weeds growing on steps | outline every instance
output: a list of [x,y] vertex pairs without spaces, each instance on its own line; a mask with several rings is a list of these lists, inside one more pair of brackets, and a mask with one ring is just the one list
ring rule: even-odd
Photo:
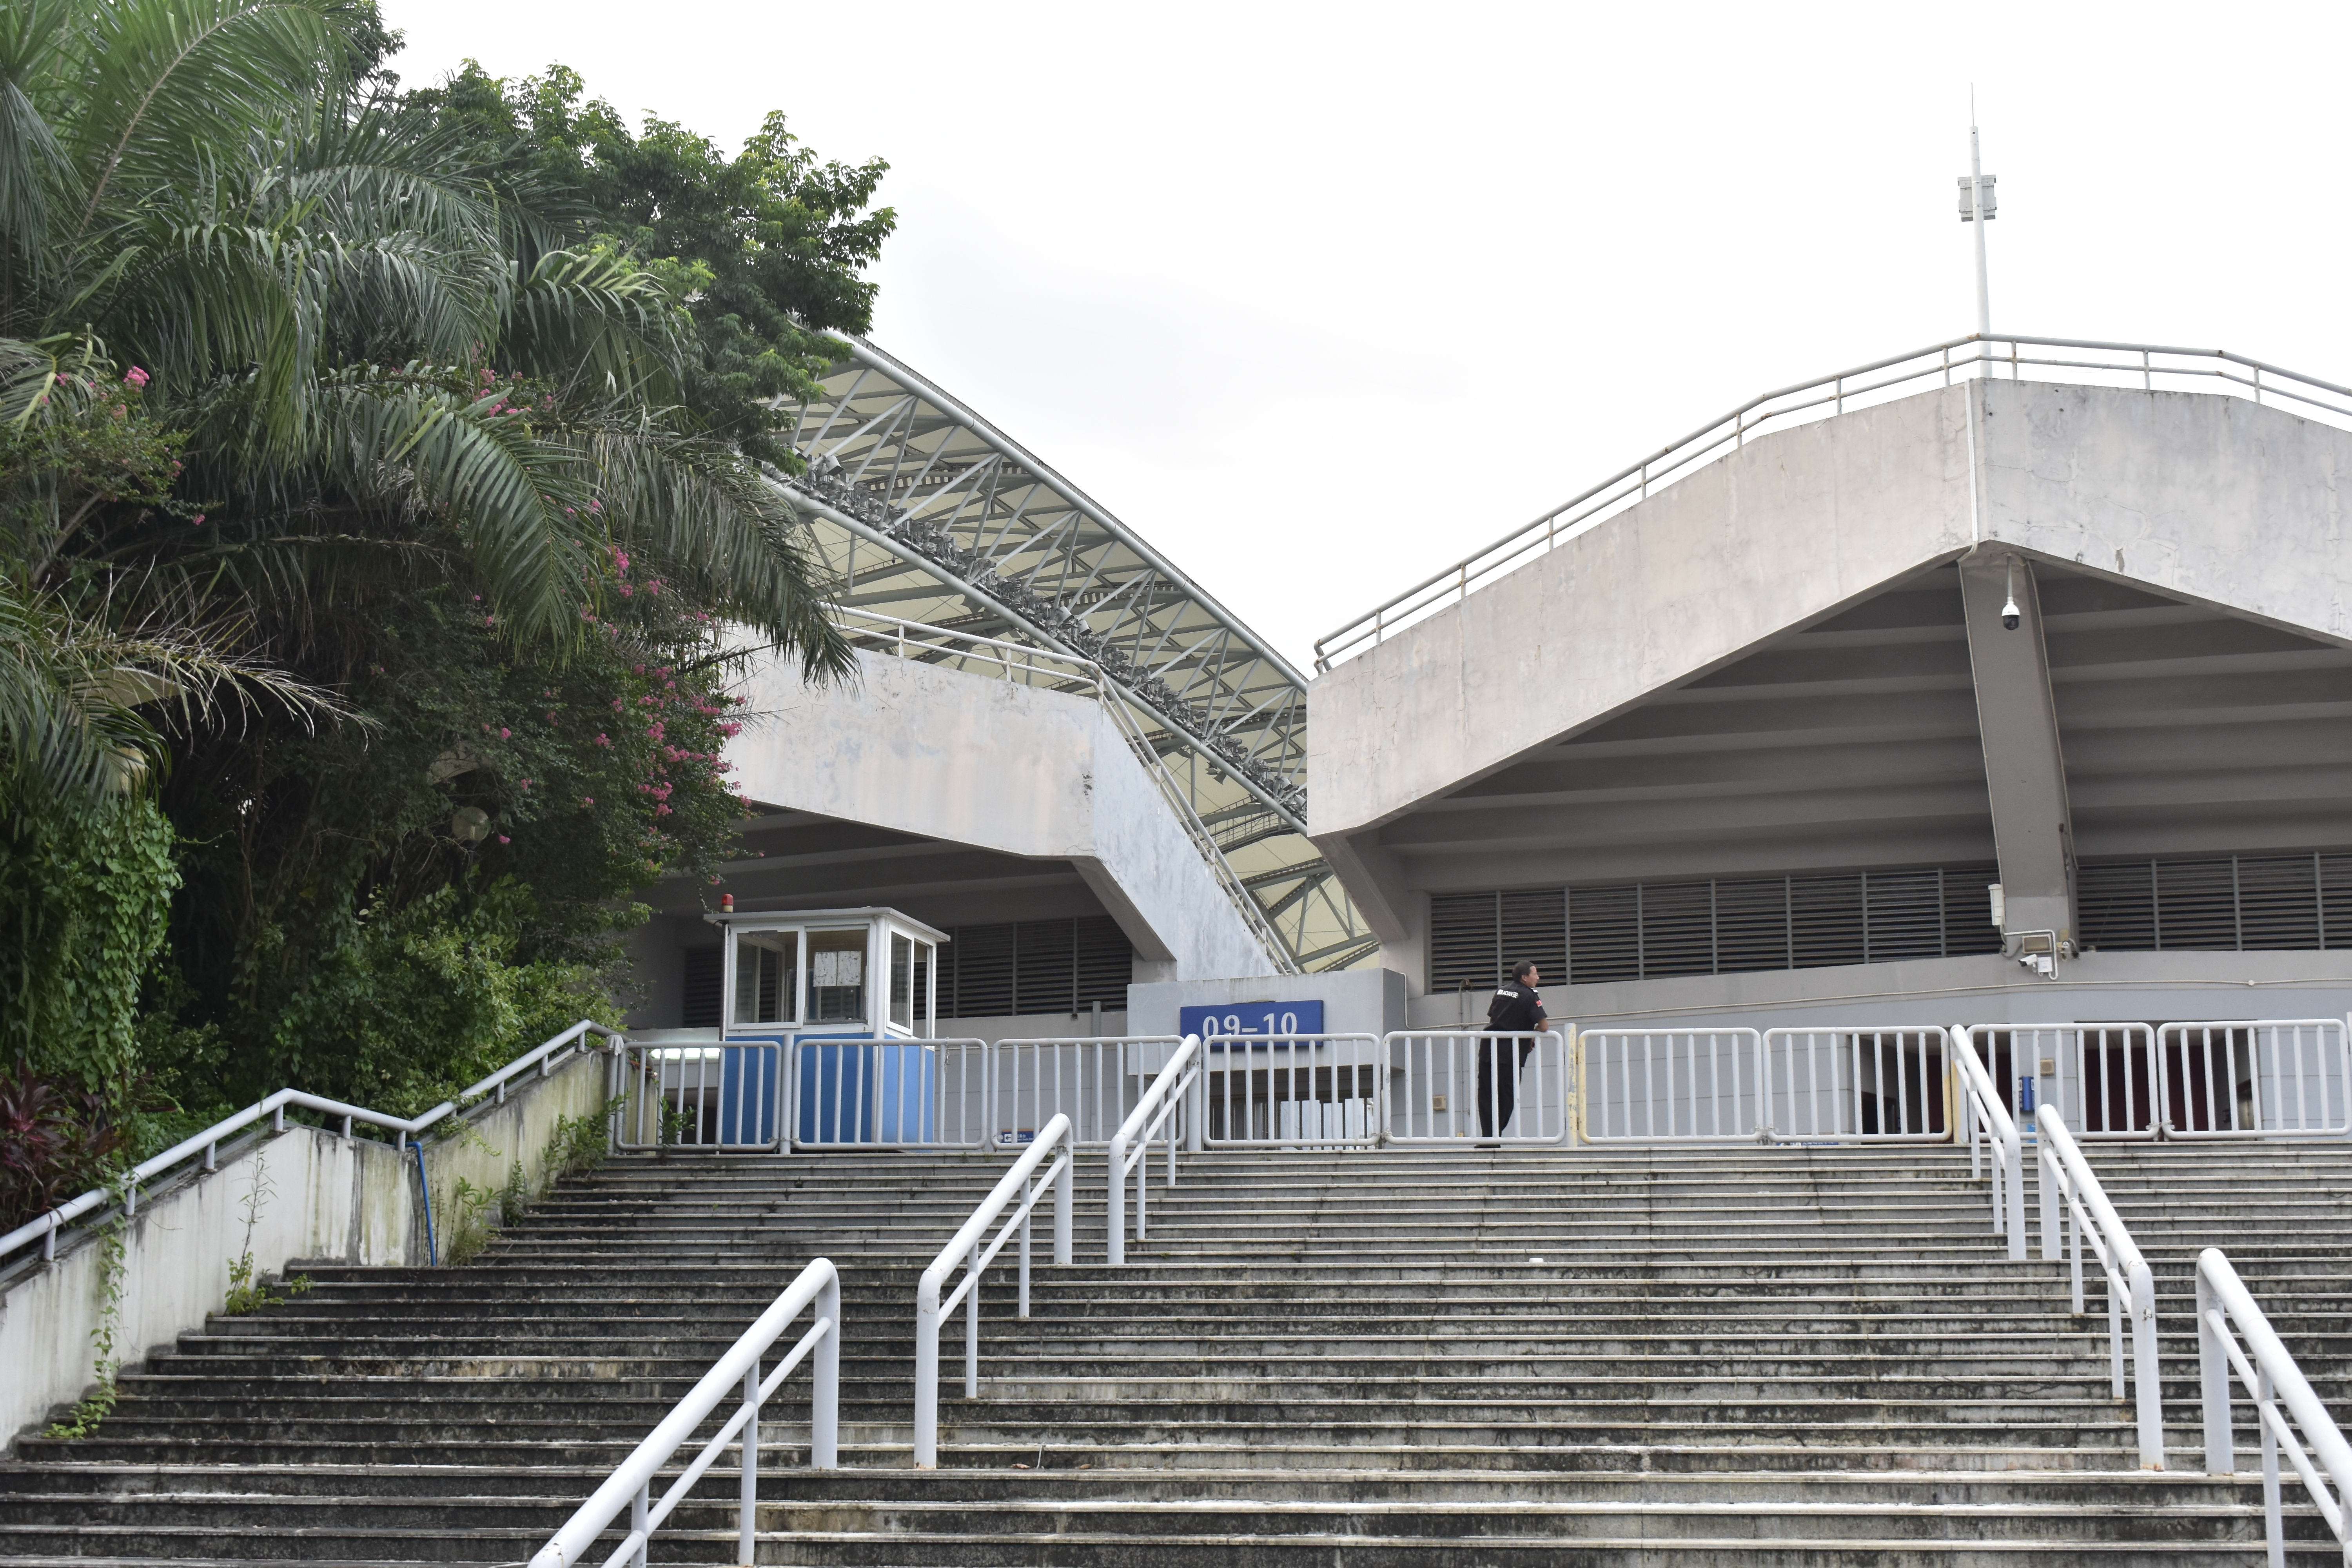
[[[478,1185],[460,1176],[455,1183],[449,1205],[448,1239],[444,1251],[446,1265],[460,1266],[478,1257],[499,1230],[520,1218],[562,1178],[599,1163],[609,1151],[609,1120],[616,1101],[580,1117],[558,1117],[541,1153],[540,1180],[533,1184],[520,1156],[510,1160],[505,1182],[498,1188]],[[497,1153],[469,1128],[463,1134],[492,1154]]]
[[278,1304],[309,1290],[312,1282],[306,1274],[282,1280],[283,1295],[272,1292],[266,1281],[257,1281],[251,1243],[257,1218],[275,1190],[266,1172],[266,1154],[256,1153],[252,1183],[243,1204],[246,1215],[244,1243],[240,1257],[229,1263],[229,1284],[223,1309],[225,1315],[246,1315],[268,1305]]
[[76,1439],[90,1436],[117,1403],[119,1361],[116,1352],[124,1289],[130,1173],[118,1172],[108,1184],[115,1202],[115,1216],[98,1232],[100,1313],[91,1333],[95,1364],[95,1388],[71,1409],[66,1420],[51,1425],[47,1435],[53,1439]]

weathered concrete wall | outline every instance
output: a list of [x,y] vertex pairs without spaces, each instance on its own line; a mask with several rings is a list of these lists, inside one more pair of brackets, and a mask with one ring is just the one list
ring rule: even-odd
[[[425,1254],[413,1157],[403,1159],[389,1145],[291,1124],[285,1135],[262,1135],[224,1151],[218,1170],[174,1178],[142,1198],[125,1238],[116,1352],[122,1364],[134,1365],[220,1310],[229,1287],[229,1266],[250,1248],[257,1277],[294,1271],[310,1260],[374,1266],[423,1263]],[[11,1436],[47,1424],[53,1407],[82,1398],[97,1376],[91,1336],[101,1317],[102,1247],[93,1231],[68,1237],[53,1265],[37,1266],[0,1293],[0,1433]],[[437,1219],[446,1215],[457,1177],[494,1188],[505,1183],[512,1157],[523,1158],[527,1184],[544,1183],[546,1147],[558,1116],[593,1114],[603,1106],[607,1058],[600,1054],[571,1060],[544,1080],[523,1080],[505,1104],[481,1107],[467,1119],[468,1132],[428,1145],[425,1161]]]
[[1828,612],[1908,570],[1968,549],[1971,541],[1968,390],[1956,386],[1763,437],[1318,678],[1310,686],[1310,829],[1318,840],[1366,828],[1668,686],[1703,672],[1769,637]]
[[[2034,978],[2010,958],[1982,956],[1569,986],[1553,983],[1541,988],[1549,1016],[1584,1026],[1652,1020],[1674,1027],[1994,1024],[2128,1020],[2162,1022],[2232,1018],[2342,1017],[2352,1011],[2352,951],[2300,952],[2092,952],[2063,963],[2056,981]],[[1451,992],[1413,998],[1410,1005],[1412,1027],[1456,1027],[1456,1000]]]
[[760,801],[1024,858],[1067,860],[1122,927],[1140,958],[1188,976],[1268,973],[1269,961],[1113,724],[1094,700],[871,653],[859,654],[857,682],[834,689],[806,689],[786,669],[773,667],[755,681],[754,708],[773,716],[730,742],[739,787]]
[[1981,384],[1984,537],[2344,642],[2352,634],[2352,434],[2240,397],[1995,381]]

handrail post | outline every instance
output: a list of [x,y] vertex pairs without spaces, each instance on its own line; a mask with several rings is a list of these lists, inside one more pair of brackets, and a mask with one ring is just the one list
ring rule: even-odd
[[2135,1386],[2137,1434],[2141,1468],[2161,1471],[2165,1467],[2163,1426],[2161,1409],[2161,1378],[2156,1327],[2156,1291],[2150,1267],[2143,1259],[2135,1263],[2128,1279],[2134,1319]]
[[2195,1285],[2205,1471],[2210,1475],[2233,1474],[2235,1468],[2231,1405],[2231,1371],[2221,1327],[2213,1321],[2220,1306],[2200,1255],[2196,1273]]
[[739,1546],[740,1562],[747,1565],[755,1563],[758,1503],[758,1465],[760,1443],[760,1412],[761,1357],[754,1355],[745,1372],[742,1387],[744,1405],[748,1414],[740,1436]]
[[978,1264],[979,1248],[975,1246],[973,1252],[966,1260],[967,1279],[970,1286],[966,1298],[965,1396],[969,1401],[979,1398],[979,1356],[980,1325],[982,1272]]
[[2060,1207],[2056,1179],[2057,1156],[2047,1135],[2042,1129],[2042,1114],[2037,1101],[2035,1119],[2037,1141],[2037,1184],[2040,1190],[2042,1256],[2043,1261],[2061,1260]]
[[646,1568],[649,1525],[649,1481],[640,1483],[631,1503],[631,1527],[637,1542],[630,1560],[632,1568]]
[[1055,1178],[1054,1260],[1056,1265],[1068,1266],[1074,1263],[1074,1220],[1076,1152],[1074,1132],[1065,1142],[1063,1164]]
[[919,1281],[917,1309],[916,1363],[913,1433],[913,1462],[917,1468],[932,1468],[937,1467],[938,1389],[940,1377],[940,1288],[936,1263]]
[[2008,1256],[2011,1261],[2025,1261],[2028,1256],[2022,1170],[2023,1163],[2021,1136],[2013,1126],[2003,1146],[2003,1162],[2009,1199],[2008,1238]]
[[819,1292],[814,1304],[816,1315],[831,1320],[832,1328],[816,1342],[814,1352],[811,1421],[811,1468],[826,1469],[838,1468],[838,1415],[841,1352],[844,1319],[840,1279],[835,1270]]
[[1108,1261],[1112,1267],[1123,1266],[1125,1259],[1125,1173],[1126,1138],[1123,1128],[1113,1133],[1108,1147],[1107,1184]]
[[1196,1057],[1186,1088],[1187,1105],[1184,1112],[1186,1152],[1194,1153],[1205,1152],[1208,1100],[1208,1079],[1204,1058]]

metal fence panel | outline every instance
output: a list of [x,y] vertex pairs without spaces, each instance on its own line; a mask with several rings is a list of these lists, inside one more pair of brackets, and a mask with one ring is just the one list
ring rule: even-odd
[[988,1106],[990,1141],[1000,1146],[1025,1145],[1056,1112],[1070,1117],[1075,1144],[1102,1148],[1133,1109],[1150,1077],[1182,1041],[1180,1037],[1066,1037],[998,1041],[992,1048]]
[[1486,1143],[1556,1145],[1569,1141],[1573,1094],[1566,1037],[1559,1032],[1500,1034],[1471,1031],[1399,1031],[1386,1036],[1384,1047],[1389,1079],[1386,1138],[1390,1143],[1460,1147],[1468,1140]]
[[774,1040],[665,1046],[628,1044],[614,1066],[614,1092],[622,1103],[614,1121],[615,1148],[641,1150],[667,1146],[713,1152],[764,1152],[778,1148],[782,1047]]
[[1766,1124],[1777,1139],[1801,1141],[1838,1140],[1947,1142],[1951,1137],[1947,1089],[1948,1036],[1941,1026],[1845,1026],[1833,1027],[1785,1027],[1768,1030],[1761,1038]]
[[2158,1033],[2167,1135],[2186,1140],[2344,1136],[2351,1131],[2352,1054],[2347,1054],[2346,1019],[2216,1021],[2166,1024]]
[[796,1040],[785,1086],[792,1147],[796,1150],[979,1148],[990,1142],[989,1084],[990,1047],[981,1039],[909,1039],[844,1038]]
[[1381,1040],[1370,1035],[1211,1037],[1203,1041],[1207,1086],[1206,1144],[1211,1147],[1367,1146],[1379,1142],[1384,1123],[1385,1065]]
[[2144,1141],[2156,1139],[2164,1119],[2164,1089],[2158,1068],[2154,1028],[2146,1023],[1996,1024],[1973,1030],[1996,1081],[2005,1083],[2011,1112],[2022,1129],[2031,1127],[2031,1115],[2024,1110],[2022,1079],[2038,1079],[2037,1094],[2054,1097],[2061,1113],[2078,1141]]
[[1762,1128],[1761,1037],[1753,1027],[1586,1029],[1578,1036],[1583,1138],[1590,1142],[1753,1141]]

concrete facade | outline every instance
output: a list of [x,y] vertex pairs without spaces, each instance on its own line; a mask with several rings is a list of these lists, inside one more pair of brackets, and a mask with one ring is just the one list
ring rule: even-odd
[[[2338,476],[2352,470],[2352,434],[2233,397],[1994,380],[1940,389],[1761,437],[1322,675],[1311,688],[1310,831],[1418,996],[1432,972],[1431,900],[1453,891],[1993,864],[2011,898],[2010,930],[2076,928],[2075,869],[2084,859],[2352,848],[2352,574]],[[1696,975],[1600,987],[1603,1009],[1727,1005],[1741,994],[1797,995],[1788,973]],[[1452,990],[1412,1005],[1416,1026],[1457,1022]],[[2013,559],[2021,626],[2000,622]]]
[[[854,679],[838,687],[807,688],[790,668],[770,665],[751,686],[752,722],[729,746],[739,788],[761,807],[723,885],[742,910],[785,910],[868,903],[888,905],[935,926],[1107,915],[1133,946],[1136,978],[1268,973],[1274,966],[1110,718],[1093,699],[863,651]],[[656,919],[638,934],[634,950],[649,994],[631,1022],[652,1028],[676,1025],[678,952],[713,941],[698,914],[722,889],[673,880],[651,891]],[[1049,1033],[1032,1016],[1020,1033]]]
[[[283,1135],[257,1134],[223,1150],[215,1172],[189,1171],[142,1194],[125,1237],[115,1354],[122,1364],[135,1364],[221,1310],[229,1286],[229,1266],[250,1249],[257,1277],[299,1271],[305,1262],[418,1267],[428,1256],[414,1155],[404,1157],[387,1144],[292,1124]],[[0,1289],[0,1433],[10,1436],[46,1424],[54,1407],[81,1399],[97,1376],[92,1336],[101,1319],[102,1250],[98,1228],[85,1225],[68,1235],[54,1263],[24,1265]],[[483,1190],[501,1187],[519,1160],[524,1186],[536,1191],[547,1180],[549,1143],[560,1119],[602,1116],[609,1059],[601,1053],[572,1058],[544,1079],[524,1078],[502,1103],[484,1102],[463,1118],[464,1134],[427,1143],[424,1158],[436,1220],[446,1233],[460,1178]]]

